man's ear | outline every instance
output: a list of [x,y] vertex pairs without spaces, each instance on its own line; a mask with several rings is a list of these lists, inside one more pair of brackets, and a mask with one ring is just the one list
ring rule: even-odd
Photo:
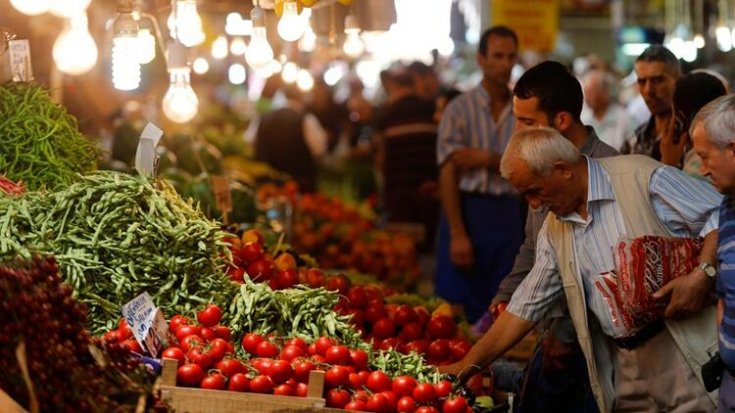
[[561,132],[563,134],[573,123],[573,117],[569,112],[563,111],[558,113],[554,117],[554,128]]
[[734,141],[730,141],[724,149],[731,159],[735,159],[735,139]]
[[558,171],[565,180],[571,180],[573,177],[573,171],[569,164],[566,162],[560,160],[553,163],[552,171]]

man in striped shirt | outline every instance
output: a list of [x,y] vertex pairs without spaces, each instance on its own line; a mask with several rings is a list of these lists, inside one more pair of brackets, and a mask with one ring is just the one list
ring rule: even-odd
[[440,123],[437,141],[437,156],[442,213],[439,224],[435,293],[453,303],[462,304],[469,321],[474,323],[484,314],[502,278],[510,270],[523,234],[520,201],[511,185],[500,176],[498,169],[500,158],[513,132],[514,118],[511,109],[511,93],[508,87],[511,71],[516,61],[518,41],[515,33],[506,27],[498,26],[487,30],[481,38],[477,62],[483,72],[483,79],[480,85],[454,99],[447,107]]
[[565,299],[588,367],[591,388],[601,412],[618,411],[714,412],[714,399],[704,389],[699,371],[710,347],[716,347],[714,336],[714,310],[706,304],[713,283],[702,268],[672,281],[654,295],[658,298],[670,298],[665,319],[652,323],[633,336],[623,336],[602,293],[594,285],[601,275],[615,270],[613,251],[622,236],[637,237],[645,234],[685,237],[705,236],[700,262],[710,264],[714,262],[718,220],[717,209],[721,198],[710,185],[644,156],[622,156],[598,160],[581,155],[573,145],[552,128],[536,128],[515,133],[501,161],[501,171],[526,198],[532,208],[546,207],[551,211],[537,239],[535,265],[513,296],[507,309],[461,362],[440,369],[466,378],[494,360],[518,342]]
[[725,95],[711,102],[702,108],[694,118],[690,132],[692,137],[696,154],[701,157],[701,171],[703,175],[710,177],[715,185],[725,196],[720,207],[720,226],[718,248],[719,273],[716,284],[717,300],[717,324],[719,328],[719,352],[725,367],[719,393],[718,412],[735,412],[735,120],[735,95]]

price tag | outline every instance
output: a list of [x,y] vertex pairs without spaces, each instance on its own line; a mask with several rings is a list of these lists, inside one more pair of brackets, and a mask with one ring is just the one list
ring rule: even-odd
[[123,316],[130,327],[136,340],[146,352],[155,358],[164,345],[167,345],[168,327],[165,319],[160,309],[158,309],[152,301],[148,293],[144,292],[133,300],[124,305],[122,310]]
[[225,217],[225,223],[227,223],[227,214],[233,210],[229,179],[227,177],[219,175],[212,175],[211,177],[217,208],[222,212]]
[[31,58],[29,40],[10,40],[8,43],[8,50],[11,75],[12,80],[18,82],[29,82],[33,80],[33,74],[31,64]]
[[162,136],[163,132],[160,128],[149,122],[142,131],[136,153],[135,162],[136,170],[142,175],[155,176],[156,156],[156,148]]

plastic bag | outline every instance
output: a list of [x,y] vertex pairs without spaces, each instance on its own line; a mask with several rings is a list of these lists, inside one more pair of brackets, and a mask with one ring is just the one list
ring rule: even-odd
[[630,337],[652,322],[661,319],[668,304],[667,300],[654,299],[652,295],[671,280],[690,273],[697,267],[703,242],[703,239],[679,238],[670,238],[655,236],[643,236],[632,240],[623,238],[614,249],[616,272],[603,274],[595,281],[595,285],[606,300],[616,331],[615,338]]

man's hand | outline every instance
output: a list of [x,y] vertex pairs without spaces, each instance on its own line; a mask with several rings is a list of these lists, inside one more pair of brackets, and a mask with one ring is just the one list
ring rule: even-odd
[[450,257],[453,264],[460,269],[470,270],[474,263],[474,259],[473,248],[470,239],[465,235],[463,236],[455,236],[451,238],[450,245]]
[[491,155],[489,151],[475,148],[465,148],[456,150],[451,156],[451,161],[461,170],[468,170],[480,168],[487,168],[491,167]]
[[712,280],[706,275],[702,269],[697,268],[689,274],[675,279],[663,286],[660,290],[653,294],[653,298],[662,299],[670,295],[671,299],[665,311],[665,317],[670,318],[684,318],[697,312],[710,303],[712,287]]
[[480,372],[479,366],[474,365],[470,364],[465,364],[464,359],[457,362],[451,364],[440,366],[438,368],[439,372],[443,374],[450,374],[456,376],[458,379],[459,383],[463,383],[476,374]]
[[662,136],[659,144],[662,157],[661,162],[667,165],[680,168],[682,165],[684,155],[688,141],[688,135],[686,131],[681,131],[677,130],[675,116],[672,116],[668,126]]

